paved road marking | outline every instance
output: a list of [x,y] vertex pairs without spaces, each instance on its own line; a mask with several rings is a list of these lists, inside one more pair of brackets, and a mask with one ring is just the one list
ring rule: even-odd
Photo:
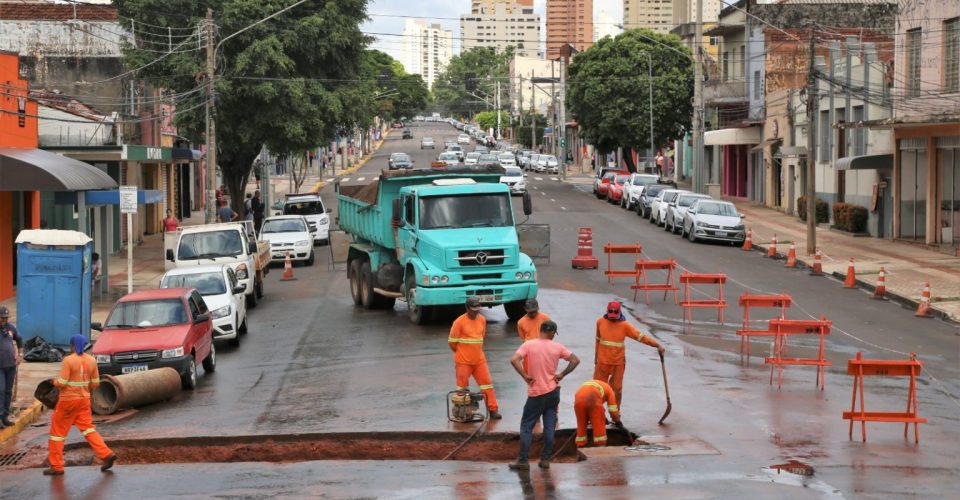
[[361,182],[364,181],[365,181],[366,178],[364,177],[359,177],[357,180]]
[[350,180],[350,178],[348,177],[344,178],[343,178],[341,182],[349,182]]
[[542,191],[540,191],[542,195],[546,196],[547,193],[546,193]]
[[543,179],[542,177],[535,177],[535,180],[540,181],[544,180]]
[[561,209],[565,211],[566,209],[567,211],[566,207],[561,206]]
[[551,177],[550,180],[554,181],[558,181],[560,179],[557,177]]
[[377,181],[379,178],[379,176],[377,176],[372,179],[373,181]]
[[552,198],[549,200],[552,202],[556,202],[556,200]]

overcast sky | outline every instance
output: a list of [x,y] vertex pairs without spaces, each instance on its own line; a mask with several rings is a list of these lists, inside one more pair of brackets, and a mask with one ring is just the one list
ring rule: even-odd
[[[396,16],[414,16],[432,23],[439,23],[454,33],[455,47],[459,50],[459,15],[469,13],[471,0],[370,0],[368,8],[370,19],[364,26],[364,32],[402,34],[405,18]],[[397,59],[401,58],[401,45],[402,37],[392,36],[378,36],[372,47],[385,51]],[[594,0],[595,16],[602,8],[619,23],[622,18],[622,0]],[[541,15],[541,23],[545,22],[545,0],[534,0],[535,12]],[[545,34],[545,26],[541,32]]]

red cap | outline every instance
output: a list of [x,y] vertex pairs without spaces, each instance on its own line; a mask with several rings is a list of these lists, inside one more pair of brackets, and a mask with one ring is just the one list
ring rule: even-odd
[[612,301],[608,303],[607,310],[605,315],[607,319],[614,320],[619,320],[621,316],[621,303],[618,301]]

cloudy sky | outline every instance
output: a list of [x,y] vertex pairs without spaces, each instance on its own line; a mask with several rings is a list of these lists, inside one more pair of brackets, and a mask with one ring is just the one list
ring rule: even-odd
[[[437,23],[454,32],[455,47],[459,48],[459,15],[469,12],[471,0],[370,0],[368,11],[371,20],[364,25],[364,32],[402,34],[405,18],[400,16],[412,16],[433,23]],[[372,47],[385,51],[400,60],[401,36],[377,36],[377,40]],[[602,8],[619,23],[622,17],[622,0],[594,0],[595,19],[597,14]],[[541,15],[541,21],[545,22],[545,0],[534,0],[535,11]]]

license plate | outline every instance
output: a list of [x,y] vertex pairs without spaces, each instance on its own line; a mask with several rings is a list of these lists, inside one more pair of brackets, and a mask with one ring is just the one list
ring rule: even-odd
[[285,259],[285,255],[287,255],[282,253],[278,253],[273,255],[273,258],[278,259]]
[[492,302],[496,299],[494,299],[494,295],[476,295],[475,297],[479,299],[481,303],[482,302]]
[[138,365],[133,365],[123,366],[121,371],[124,374],[139,372],[143,372],[148,370],[147,364],[140,364]]

